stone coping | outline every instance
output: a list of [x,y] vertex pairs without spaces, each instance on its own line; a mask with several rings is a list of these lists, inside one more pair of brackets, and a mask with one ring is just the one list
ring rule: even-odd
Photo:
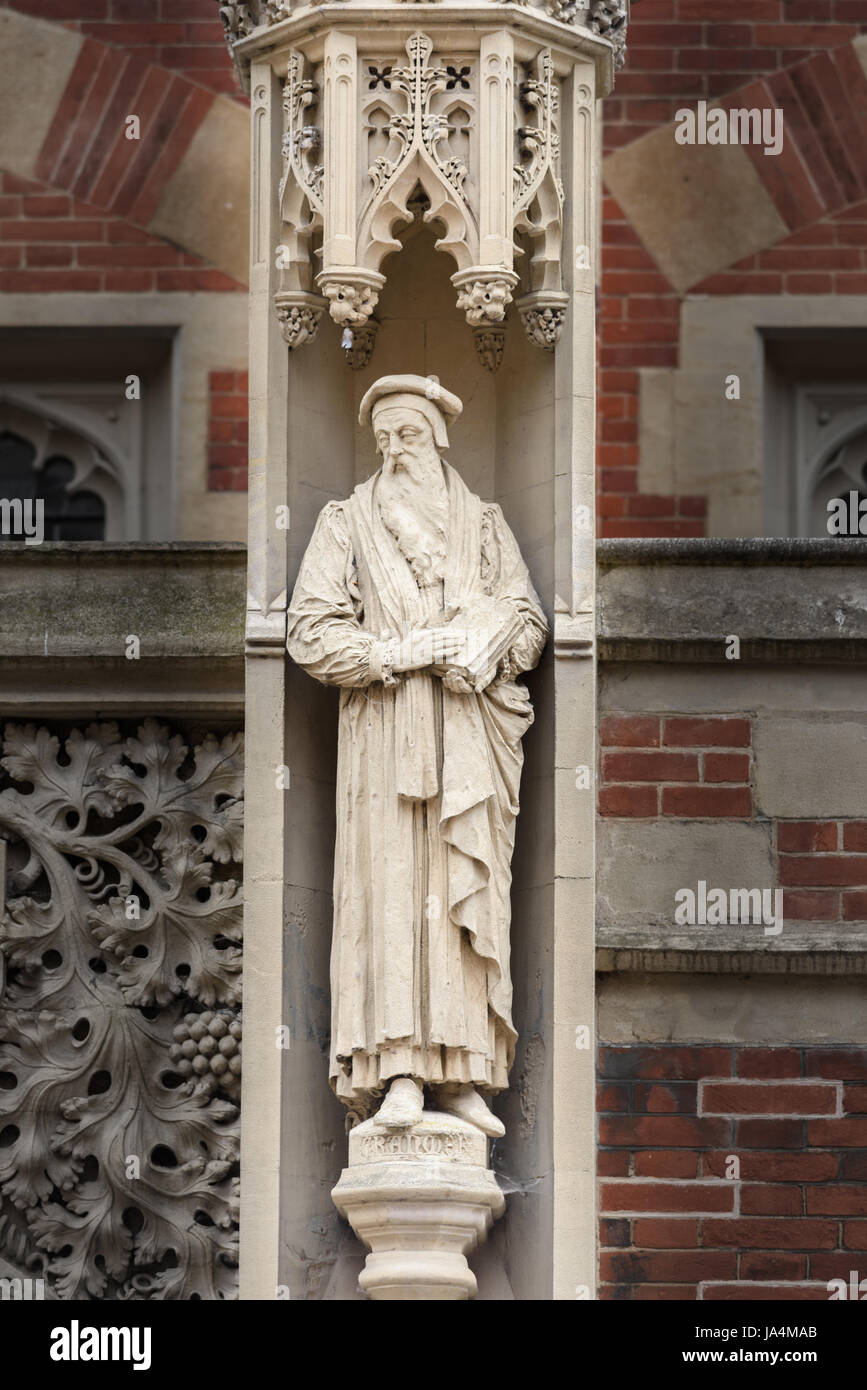
[[673,539],[603,540],[597,544],[598,574],[597,630],[600,661],[734,664],[728,638],[739,638],[739,662],[798,664],[867,664],[867,539],[750,539],[737,540]]
[[73,542],[44,542],[39,545],[28,545],[20,543],[0,542],[0,564],[13,566],[23,560],[28,563],[46,563],[46,556],[54,563],[73,562],[84,559],[89,567],[97,561],[114,563],[131,554],[138,563],[163,562],[167,556],[176,555],[186,561],[199,559],[203,562],[225,559],[231,564],[237,564],[236,556],[246,556],[247,546],[241,542],[206,542],[184,541],[158,542],[123,542],[77,541]]
[[665,565],[758,566],[764,565],[811,566],[867,566],[867,537],[829,538],[700,538],[601,539],[596,542],[597,563],[600,567]]
[[237,543],[149,542],[145,543],[53,542],[38,546],[0,545],[0,586],[5,600],[0,607],[0,713],[33,716],[134,715],[145,712],[239,717],[243,713],[244,621],[247,547]]
[[687,933],[682,930],[612,924],[596,925],[596,970],[601,973],[683,973],[838,975],[867,975],[867,929],[853,924],[851,928],[825,923],[797,923],[786,926],[781,936],[757,945],[754,929],[729,927]]

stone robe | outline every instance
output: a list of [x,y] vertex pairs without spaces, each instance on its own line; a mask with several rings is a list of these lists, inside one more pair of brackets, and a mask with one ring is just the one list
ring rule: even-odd
[[[336,1094],[363,1114],[395,1075],[410,1075],[423,1082],[472,1082],[490,1093],[505,1088],[514,1050],[509,953],[511,859],[522,762],[521,738],[533,719],[529,696],[514,676],[536,665],[547,637],[547,624],[520,553],[498,505],[483,503],[444,462],[449,497],[448,564],[445,581],[420,588],[375,502],[379,472],[355,490],[349,499],[324,506],[301,566],[289,613],[287,646],[291,658],[321,682],[340,686],[331,988],[332,1012],[330,1075]],[[454,694],[429,670],[390,675],[382,670],[385,642],[470,603],[473,595],[493,597],[517,611],[523,627],[492,683],[480,694]]]

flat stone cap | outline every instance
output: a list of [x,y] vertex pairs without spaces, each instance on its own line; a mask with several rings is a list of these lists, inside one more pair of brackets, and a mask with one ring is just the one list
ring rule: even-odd
[[[463,403],[458,397],[441,386],[436,378],[410,374],[395,374],[379,378],[366,392],[361,402],[359,412],[359,423],[364,426],[370,422],[374,405],[385,397],[400,396],[420,397],[428,407],[432,406],[439,411],[449,425],[462,413]],[[421,402],[413,402],[421,407]]]

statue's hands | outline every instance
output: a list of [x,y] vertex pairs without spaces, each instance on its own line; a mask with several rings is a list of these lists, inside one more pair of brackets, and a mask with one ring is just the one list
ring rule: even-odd
[[481,693],[491,684],[497,673],[497,669],[494,665],[480,677],[474,681],[470,681],[464,673],[462,668],[445,663],[441,666],[434,667],[435,673],[441,676],[444,686],[452,692],[462,694]]
[[472,694],[474,688],[457,669],[446,667],[436,673],[442,675],[442,682],[445,688],[456,694]]
[[445,628],[418,628],[413,630],[399,643],[396,656],[392,664],[392,670],[396,673],[430,668],[438,664],[445,664],[460,653],[463,639],[461,633]]

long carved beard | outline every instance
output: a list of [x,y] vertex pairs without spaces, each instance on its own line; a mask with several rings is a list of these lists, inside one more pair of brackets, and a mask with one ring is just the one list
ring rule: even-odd
[[410,565],[416,583],[421,587],[440,582],[445,577],[447,556],[448,498],[441,462],[434,449],[429,454],[409,467],[387,475],[381,475],[377,489],[377,498],[383,522],[395,538],[402,553]]

